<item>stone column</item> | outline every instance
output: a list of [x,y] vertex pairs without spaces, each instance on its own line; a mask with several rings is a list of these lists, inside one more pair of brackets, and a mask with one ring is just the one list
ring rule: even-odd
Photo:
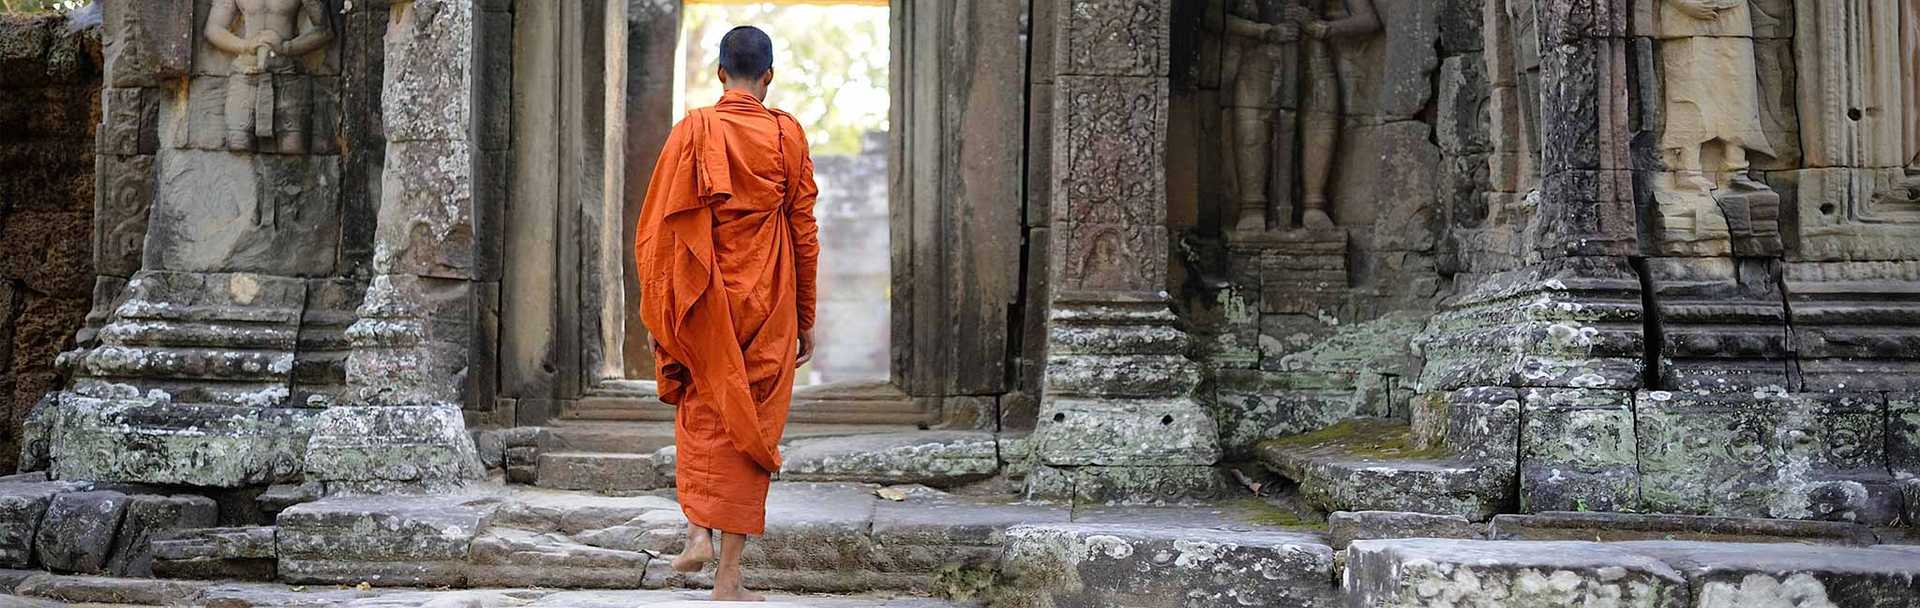
[[1169,2],[1165,0],[1067,0],[1055,9],[1054,81],[1049,264],[1051,287],[1042,406],[1033,442],[1037,466],[1028,484],[1033,496],[1095,501],[1177,497],[1213,492],[1219,484],[1213,465],[1220,457],[1215,421],[1190,395],[1200,375],[1196,364],[1184,357],[1188,336],[1176,327],[1165,290],[1168,254],[1164,160],[1167,124]]
[[352,346],[346,365],[348,393],[343,401],[320,414],[306,450],[307,481],[324,483],[328,493],[443,493],[483,474],[466,428],[460,403],[488,398],[470,379],[494,373],[483,364],[487,346],[474,328],[486,301],[497,295],[497,265],[487,261],[498,254],[485,245],[493,231],[485,204],[499,201],[486,188],[499,173],[483,170],[478,159],[488,157],[483,114],[475,109],[480,97],[484,22],[492,20],[477,0],[420,0],[393,2],[386,37],[385,78],[382,103],[387,142],[369,289],[347,334]]

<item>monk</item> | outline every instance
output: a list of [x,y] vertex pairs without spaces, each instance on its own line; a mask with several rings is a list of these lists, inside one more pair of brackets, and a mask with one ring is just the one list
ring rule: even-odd
[[738,27],[723,36],[717,74],[725,89],[717,104],[690,112],[672,131],[652,175],[634,241],[644,323],[652,335],[660,399],[677,406],[675,423],[677,495],[689,523],[685,550],[672,561],[677,572],[698,572],[714,557],[713,535],[722,536],[712,596],[715,600],[758,601],[764,598],[743,588],[740,561],[748,537],[762,534],[770,475],[781,467],[778,445],[784,429],[797,367],[812,358],[818,240],[813,208],[818,192],[804,132],[793,116],[762,104],[773,77],[771,39],[756,27]]

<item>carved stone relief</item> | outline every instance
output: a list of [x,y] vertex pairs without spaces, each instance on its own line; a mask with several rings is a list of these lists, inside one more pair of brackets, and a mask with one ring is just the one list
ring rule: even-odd
[[1664,127],[1659,146],[1668,173],[1659,179],[1655,194],[1662,251],[1671,254],[1725,254],[1732,251],[1733,226],[1761,241],[1751,245],[1753,255],[1777,250],[1778,195],[1746,173],[1751,166],[1749,154],[1776,156],[1761,125],[1757,63],[1754,50],[1752,9],[1746,0],[1663,0],[1655,16],[1664,93]]
[[223,112],[225,130],[224,145],[230,151],[254,151],[256,139],[273,140],[271,150],[283,154],[307,153],[313,100],[313,81],[305,71],[302,58],[325,50],[334,38],[330,19],[321,0],[214,0],[203,35],[217,49],[232,56],[225,89]]

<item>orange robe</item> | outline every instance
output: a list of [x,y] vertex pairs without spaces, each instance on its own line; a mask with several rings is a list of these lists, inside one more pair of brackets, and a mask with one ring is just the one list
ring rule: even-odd
[[661,400],[676,405],[676,480],[678,498],[689,521],[706,528],[748,535],[762,534],[769,476],[781,466],[778,445],[784,431],[795,375],[798,334],[813,326],[818,239],[812,208],[818,192],[804,134],[793,116],[764,106],[750,94],[728,90],[715,106],[694,110],[673,129],[653,173],[635,239],[643,322],[655,340],[656,376]]

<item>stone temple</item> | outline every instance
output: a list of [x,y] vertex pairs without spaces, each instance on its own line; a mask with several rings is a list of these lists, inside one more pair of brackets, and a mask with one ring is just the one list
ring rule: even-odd
[[[801,388],[764,536],[749,549],[747,582],[799,605],[1072,607],[1351,606],[1920,606],[1920,0],[891,0],[892,106],[885,167],[835,191],[886,191],[887,378]],[[234,606],[631,606],[683,601],[708,579],[666,569],[685,522],[673,500],[672,408],[655,399],[631,297],[630,230],[668,127],[681,0],[104,0],[66,16],[0,20],[0,440],[16,473],[0,483],[0,603]]]

